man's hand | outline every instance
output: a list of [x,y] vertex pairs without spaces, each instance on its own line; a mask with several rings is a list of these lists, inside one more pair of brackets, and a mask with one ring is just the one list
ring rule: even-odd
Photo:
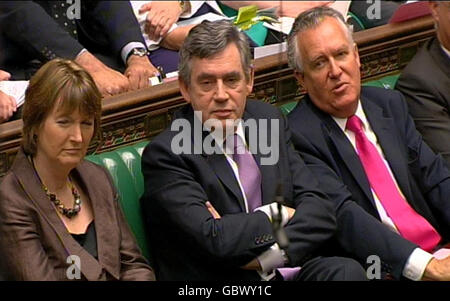
[[292,220],[290,219],[294,216],[295,212],[295,209],[285,206],[283,206],[287,209],[288,215],[288,220]]
[[255,258],[250,262],[246,264],[247,265],[241,267],[241,269],[248,270],[256,270],[261,271],[261,269],[262,269],[259,261]]
[[149,86],[149,78],[154,76],[159,72],[150,62],[147,56],[142,57],[135,55],[131,55],[127,62],[127,68],[124,74],[128,79],[131,89],[135,90]]
[[178,27],[169,33],[160,43],[161,46],[168,49],[176,50],[178,51],[181,47],[190,30],[197,25],[193,24],[191,25],[190,25]]
[[140,14],[147,12],[146,21],[145,31],[149,36],[150,40],[157,40],[161,37],[164,37],[173,24],[177,22],[179,17],[182,13],[181,7],[178,1],[153,1],[150,3],[144,4],[139,11]]
[[7,121],[14,113],[17,109],[16,101],[14,97],[6,94],[1,91],[0,92],[0,123]]
[[282,17],[290,17],[295,18],[301,13],[312,8],[322,6],[327,6],[333,3],[335,1],[283,1],[282,5],[280,5],[278,14]]
[[450,281],[450,256],[441,260],[434,258],[430,261],[425,270],[422,280],[435,281]]
[[206,203],[206,206],[209,211],[212,215],[214,219],[220,219],[221,217],[220,215],[208,200]]
[[105,97],[110,96],[128,91],[129,87],[129,82],[127,78],[119,72],[112,69],[103,64],[103,63],[90,53],[86,51],[76,58],[75,61],[87,71],[93,78],[97,86],[101,93]]
[[0,81],[4,81],[9,80],[11,76],[10,73],[6,72],[7,71],[0,70]]

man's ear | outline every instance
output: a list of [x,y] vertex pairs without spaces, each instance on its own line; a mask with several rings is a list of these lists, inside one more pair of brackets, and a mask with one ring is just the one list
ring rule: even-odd
[[296,78],[299,85],[306,89],[305,85],[304,84],[304,74],[298,71],[294,71],[294,77]]
[[189,88],[183,80],[179,79],[179,88],[181,93],[183,97],[186,101],[188,103],[192,102],[191,101],[189,92]]
[[431,13],[435,22],[435,23],[439,22],[439,18],[438,9],[439,3],[436,1],[428,1],[429,7],[431,11]]
[[252,65],[251,70],[249,76],[249,78],[247,84],[246,83],[247,89],[247,96],[251,93],[253,89],[254,79],[254,69]]
[[355,42],[353,46],[354,48],[355,59],[357,60],[358,66],[360,68],[361,68],[361,64],[359,54],[358,47],[356,43]]

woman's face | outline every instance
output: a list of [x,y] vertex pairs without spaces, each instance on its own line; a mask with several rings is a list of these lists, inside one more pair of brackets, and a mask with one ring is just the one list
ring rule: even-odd
[[85,156],[90,142],[94,133],[94,117],[81,115],[79,111],[72,112],[71,114],[64,113],[62,110],[58,110],[58,103],[53,110],[44,121],[37,133],[37,151],[36,156],[50,164],[60,165],[61,167],[73,169]]

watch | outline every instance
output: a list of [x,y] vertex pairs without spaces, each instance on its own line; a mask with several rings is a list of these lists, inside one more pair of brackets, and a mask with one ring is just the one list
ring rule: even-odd
[[181,14],[185,13],[186,9],[187,11],[187,7],[186,2],[188,1],[178,1],[181,9]]
[[134,48],[129,52],[126,61],[127,59],[127,62],[131,55],[136,55],[142,57],[148,55],[148,52],[146,48],[141,47],[137,47],[135,48]]

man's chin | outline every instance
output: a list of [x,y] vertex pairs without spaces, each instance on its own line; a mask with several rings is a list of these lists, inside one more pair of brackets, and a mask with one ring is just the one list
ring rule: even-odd
[[215,131],[220,131],[224,133],[229,132],[227,133],[234,132],[236,127],[239,120],[238,120],[234,118],[228,119],[224,119],[213,118],[206,120],[204,123],[204,125],[207,129]]

